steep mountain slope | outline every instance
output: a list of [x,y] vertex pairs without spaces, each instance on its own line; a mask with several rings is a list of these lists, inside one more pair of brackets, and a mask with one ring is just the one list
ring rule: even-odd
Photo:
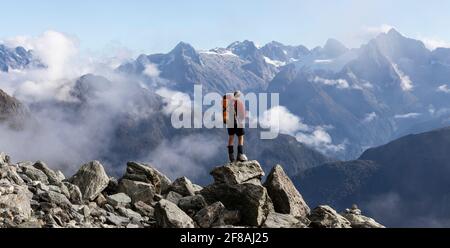
[[303,190],[305,199],[313,204],[320,203],[332,204],[340,209],[351,203],[359,202],[361,207],[375,217],[384,221],[389,226],[450,226],[450,215],[447,210],[450,206],[449,198],[450,194],[448,190],[450,186],[448,178],[450,171],[450,159],[448,151],[450,144],[450,127],[424,133],[405,136],[386,145],[368,150],[357,161],[330,163],[305,171],[294,180],[299,188]]

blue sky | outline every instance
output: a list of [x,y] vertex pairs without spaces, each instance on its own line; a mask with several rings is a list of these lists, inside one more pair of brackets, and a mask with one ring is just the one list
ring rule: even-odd
[[357,46],[368,37],[367,30],[385,24],[393,25],[401,32],[412,37],[423,37],[450,43],[450,33],[448,29],[450,22],[450,1],[442,0],[430,0],[426,1],[412,0],[340,0],[305,1],[283,0],[274,1],[264,0],[235,0],[211,1],[201,0],[183,1],[179,0],[163,1],[139,0],[72,0],[61,1],[47,0],[10,0],[6,1],[0,0],[1,11],[0,20],[0,39],[22,35],[38,35],[47,30],[56,30],[78,38],[83,49],[99,50],[114,46],[125,46],[137,52],[166,52],[182,40],[190,43],[198,49],[204,49],[225,46],[233,41],[248,39],[260,44],[275,40],[288,44],[303,44],[310,48],[323,44],[327,38],[336,38],[351,46]]

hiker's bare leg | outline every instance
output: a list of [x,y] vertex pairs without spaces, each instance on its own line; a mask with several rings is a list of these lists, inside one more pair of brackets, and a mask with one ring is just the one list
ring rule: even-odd
[[234,135],[229,135],[228,144],[228,146],[234,146]]
[[244,136],[239,136],[238,139],[238,145],[243,146],[244,144]]

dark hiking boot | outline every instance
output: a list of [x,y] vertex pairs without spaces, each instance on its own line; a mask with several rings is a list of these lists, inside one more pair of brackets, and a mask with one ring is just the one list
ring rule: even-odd
[[230,163],[234,163],[235,161],[234,154],[234,150],[233,146],[228,146],[228,151],[229,159]]

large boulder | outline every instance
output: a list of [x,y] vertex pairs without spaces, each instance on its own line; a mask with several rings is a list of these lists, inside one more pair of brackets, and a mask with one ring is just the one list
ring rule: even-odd
[[195,196],[190,196],[184,197],[179,200],[178,205],[183,211],[187,213],[191,216],[206,206],[207,206],[207,204],[203,196],[201,195],[193,195]]
[[292,182],[286,174],[281,166],[279,164],[273,168],[266,181],[264,185],[267,189],[269,195],[273,203],[276,212],[284,214],[289,214],[295,217],[305,218],[309,213],[310,209]]
[[240,184],[248,181],[254,179],[260,180],[264,175],[264,172],[260,165],[257,161],[248,161],[246,162],[240,162],[232,163],[228,165],[215,168],[211,173],[216,183],[236,184]]
[[268,215],[266,220],[263,226],[265,228],[304,228],[308,227],[303,222],[291,215],[273,212]]
[[177,205],[178,205],[179,202],[182,197],[183,199],[183,196],[181,194],[171,191],[165,196],[165,199],[172,202]]
[[107,187],[109,182],[109,178],[106,173],[101,163],[97,161],[93,161],[86,164],[82,165],[76,174],[69,179],[69,182],[79,187],[80,190],[83,196],[83,199],[92,201]]
[[8,165],[10,162],[10,157],[6,154],[2,152],[0,154],[0,167],[6,165]]
[[308,218],[311,222],[309,227],[318,228],[351,228],[351,223],[345,218],[329,206],[321,205],[323,206],[319,206],[312,211]]
[[1,190],[0,199],[0,209],[11,210],[17,217],[25,220],[30,218],[32,211],[31,202],[33,195],[26,186],[22,186],[14,185],[10,184],[9,181],[4,180],[0,180],[0,186]]
[[125,174],[122,178],[127,179],[134,181],[139,181],[152,184],[155,188],[157,194],[163,193],[162,194],[166,193],[169,189],[171,182],[169,178],[161,173],[156,169],[148,165],[140,163],[134,162],[127,162],[127,169]]
[[118,192],[121,192],[126,194],[131,198],[132,202],[133,203],[141,201],[149,204],[153,202],[153,198],[155,194],[155,188],[152,184],[143,182],[128,180],[130,179],[123,179],[119,181]]
[[73,206],[72,205],[68,198],[63,194],[53,191],[48,191],[41,194],[40,197],[43,201],[47,202],[55,206],[58,206],[65,209],[69,209]]
[[129,205],[132,201],[130,197],[127,195],[123,193],[119,193],[114,195],[108,196],[106,198],[108,203],[112,206],[117,208],[120,207],[125,207]]
[[209,204],[211,204],[219,201],[223,203],[227,209],[236,210],[240,211],[242,224],[253,226],[261,226],[264,222],[267,216],[273,209],[272,203],[266,189],[261,185],[252,183],[236,184],[217,183],[206,187],[200,192]]
[[217,223],[217,225],[223,225],[226,223],[221,223],[221,217],[223,214],[225,210],[225,206],[220,202],[216,202],[204,208],[197,212],[193,218],[196,222],[201,228],[209,228],[213,226],[213,224]]
[[377,222],[373,219],[362,215],[362,210],[358,209],[356,205],[355,205],[350,209],[346,209],[341,215],[348,220],[351,224],[352,228],[385,228],[385,227]]
[[171,191],[178,193],[183,196],[194,196],[196,191],[196,190],[191,181],[185,177],[184,177],[176,179],[171,185],[170,188]]
[[23,165],[25,166],[21,166],[22,172],[29,178],[34,181],[36,181],[41,182],[45,184],[49,184],[48,178],[46,174],[40,170],[38,169],[37,169],[31,165]]
[[14,183],[18,185],[23,185],[24,183],[23,179],[21,178],[17,172],[17,171],[16,167],[7,165],[6,166],[0,167],[0,179],[5,178]]
[[193,220],[175,204],[162,198],[156,205],[155,208],[155,216],[158,226],[164,228],[194,228],[195,224]]
[[39,161],[35,163],[34,162],[33,167],[41,171],[47,176],[49,184],[60,186],[62,184],[61,179],[61,177],[55,172],[48,167],[44,162],[40,161]]
[[75,185],[68,182],[64,182],[64,184],[66,187],[68,191],[69,195],[69,200],[74,204],[81,204],[83,199],[82,196],[82,194],[78,186]]

